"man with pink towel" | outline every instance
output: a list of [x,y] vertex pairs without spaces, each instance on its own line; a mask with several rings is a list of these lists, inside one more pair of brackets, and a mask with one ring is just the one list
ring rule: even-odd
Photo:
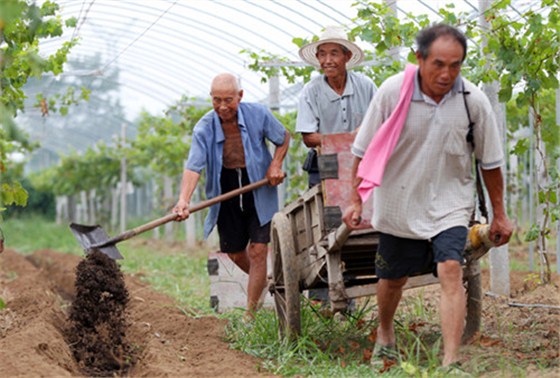
[[[344,212],[344,221],[351,227],[359,222],[362,210],[362,199],[358,191],[365,196],[373,187],[373,216],[370,224],[381,233],[376,259],[377,291],[379,325],[377,331],[376,347],[372,361],[398,357],[393,321],[408,276],[424,271],[435,264],[441,287],[440,311],[443,340],[443,368],[455,369],[459,362],[459,348],[464,326],[466,302],[462,278],[463,249],[466,241],[468,224],[475,205],[472,155],[478,161],[491,203],[493,216],[490,231],[491,238],[499,245],[507,243],[513,228],[505,212],[503,197],[504,186],[501,168],[504,158],[498,127],[489,100],[481,90],[460,75],[461,67],[466,55],[466,39],[462,32],[446,24],[437,24],[421,31],[416,37],[418,69],[407,67],[407,78],[403,72],[387,79],[379,88],[365,116],[352,148],[355,159],[353,167],[354,187],[353,204]],[[468,140],[469,129],[473,138]]]

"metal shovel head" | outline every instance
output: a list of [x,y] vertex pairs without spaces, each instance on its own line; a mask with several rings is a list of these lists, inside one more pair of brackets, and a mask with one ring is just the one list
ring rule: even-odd
[[98,250],[107,255],[113,259],[124,259],[114,244],[111,244],[100,247],[96,246],[110,239],[109,238],[108,234],[98,225],[93,226],[76,224],[71,222],[70,227],[72,232],[84,250],[87,255],[95,250]]

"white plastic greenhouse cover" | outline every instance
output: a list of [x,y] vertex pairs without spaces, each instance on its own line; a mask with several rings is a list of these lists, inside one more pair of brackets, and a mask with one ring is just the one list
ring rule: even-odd
[[297,46],[291,42],[294,37],[310,37],[321,32],[325,25],[341,24],[351,26],[355,11],[351,6],[355,1],[343,0],[217,0],[138,0],[134,1],[114,0],[59,0],[62,18],[76,17],[79,21],[76,30],[70,30],[60,38],[54,39],[41,44],[41,54],[53,53],[63,42],[75,37],[79,38],[79,45],[74,48],[69,57],[90,56],[98,52],[102,54],[102,65],[95,70],[65,73],[65,75],[102,75],[109,67],[118,66],[121,74],[120,78],[122,98],[129,115],[143,107],[151,111],[162,110],[185,94],[192,97],[207,97],[211,78],[221,72],[232,72],[240,78],[247,101],[259,101],[267,98],[268,86],[260,82],[261,77],[247,68],[248,55],[239,53],[243,48],[257,52],[264,50],[298,61]]
[[[67,29],[62,36],[41,42],[39,51],[43,55],[52,54],[65,42],[78,37],[79,43],[70,53],[68,60],[91,60],[97,53],[100,57],[100,64],[92,69],[75,71],[67,70],[61,75],[68,79],[75,77],[87,83],[108,75],[111,70],[118,68],[119,101],[124,107],[124,114],[111,116],[107,113],[107,122],[119,126],[124,123],[130,124],[143,108],[156,116],[184,96],[208,99],[210,81],[216,74],[227,71],[238,75],[244,90],[244,101],[268,102],[269,85],[261,82],[261,76],[246,67],[250,62],[248,55],[239,52],[245,49],[257,52],[264,50],[301,63],[297,53],[297,47],[292,41],[293,37],[308,38],[319,34],[326,25],[342,25],[350,28],[354,26],[353,18],[357,15],[356,0],[54,0],[60,7],[60,14],[63,20],[73,17],[77,18],[77,27]],[[40,122],[45,124],[41,135],[37,136],[36,120],[40,119],[40,111],[29,102],[21,122],[35,140],[41,140],[43,147],[55,151],[65,150],[68,140],[50,137],[48,122],[62,129],[65,121],[55,113]],[[438,21],[437,9],[446,5],[450,0],[397,0],[398,12],[410,12],[427,15]],[[100,131],[83,128],[72,132],[74,146],[94,143],[108,137]],[[297,90],[288,91],[288,83],[281,81],[280,91],[284,93],[282,100],[295,104],[298,94]],[[478,0],[454,1],[456,9],[476,13]],[[48,92],[53,80],[52,76],[33,90]],[[36,94],[31,91],[27,94],[32,100]],[[86,106],[97,106],[93,102]],[[74,140],[83,137],[78,143]]]

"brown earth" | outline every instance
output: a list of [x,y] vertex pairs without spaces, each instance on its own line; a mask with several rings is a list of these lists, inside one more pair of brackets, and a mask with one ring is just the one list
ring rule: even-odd
[[[11,377],[109,375],[102,365],[95,365],[93,370],[84,369],[84,361],[77,363],[75,357],[76,347],[82,346],[77,355],[88,356],[86,348],[91,346],[85,338],[69,340],[69,330],[83,329],[88,320],[84,320],[86,314],[76,314],[70,321],[68,314],[76,297],[77,267],[83,258],[47,250],[38,251],[27,258],[8,249],[0,255],[0,295],[7,307],[0,311],[0,377]],[[114,373],[135,377],[172,376],[216,376],[223,377],[268,375],[259,371],[260,361],[241,352],[230,349],[224,338],[225,321],[212,317],[191,318],[180,311],[171,299],[154,291],[147,285],[125,274],[124,278],[129,297],[126,310],[127,331],[125,340],[119,340],[118,325],[104,324],[106,335],[116,345],[122,342],[124,346],[120,351],[120,355],[112,348],[114,360],[121,364],[122,370]],[[136,363],[127,372],[126,367],[134,361]],[[94,311],[90,305],[89,311]]]
[[[121,298],[115,304],[104,304],[113,312],[125,304],[126,337],[121,339],[120,324],[104,324],[102,306],[92,307],[92,303],[80,301],[80,292],[75,286],[88,291],[88,260],[80,257],[43,249],[25,257],[9,249],[0,254],[0,296],[7,306],[0,312],[0,377],[123,375],[134,377],[173,376],[212,376],[219,377],[272,375],[258,368],[262,361],[237,351],[231,350],[224,340],[225,321],[212,317],[193,318],[178,309],[171,299],[154,291],[147,285],[128,275],[111,277],[112,286],[121,289],[113,291],[107,288],[100,290],[102,298]],[[529,273],[511,272],[511,298],[485,295],[483,305],[483,323],[481,333],[468,345],[463,348],[464,360],[469,371],[487,371],[486,376],[501,376],[502,370],[499,365],[505,361],[519,361],[528,377],[559,377],[560,277],[554,273],[552,285],[537,285],[538,276]],[[102,350],[112,363],[121,367],[111,373],[101,361],[88,370],[84,361],[100,354],[95,350],[97,341],[86,324],[102,322],[93,334],[100,334],[102,345],[107,346],[103,335],[112,341],[109,350]],[[436,306],[438,289],[436,285],[425,288],[425,305]],[[489,290],[488,272],[483,270],[483,286],[485,292]],[[124,277],[126,294],[118,282]],[[472,367],[477,364],[488,365],[477,370]],[[91,285],[99,290],[99,282]],[[91,264],[105,264],[102,260]],[[523,307],[511,307],[518,303]],[[112,275],[110,268],[106,273]]]

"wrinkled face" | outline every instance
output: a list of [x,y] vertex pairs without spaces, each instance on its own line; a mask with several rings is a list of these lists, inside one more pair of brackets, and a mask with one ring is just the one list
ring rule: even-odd
[[351,59],[352,53],[349,51],[344,52],[343,48],[340,44],[334,43],[325,43],[318,46],[316,56],[324,73],[328,78],[345,75],[346,73],[346,63]]
[[214,85],[211,91],[211,95],[213,107],[222,122],[227,122],[235,120],[237,116],[238,107],[243,95],[243,90],[238,90],[233,84],[226,82],[219,82]]
[[420,71],[421,83],[421,90],[437,102],[438,102],[450,91],[457,77],[460,73],[464,52],[462,45],[450,36],[443,36],[436,39],[430,46],[428,55],[425,59],[418,53],[416,53]]

